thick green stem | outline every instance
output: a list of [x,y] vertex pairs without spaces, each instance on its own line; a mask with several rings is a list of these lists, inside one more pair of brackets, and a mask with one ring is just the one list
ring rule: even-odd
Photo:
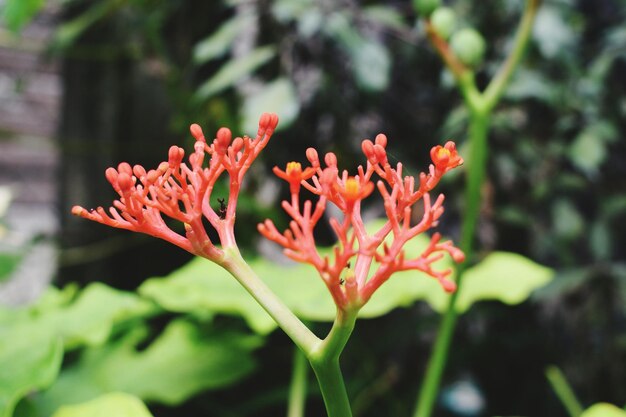
[[414,415],[416,417],[428,417],[432,414],[451,343],[457,319],[456,301],[461,290],[463,273],[473,253],[473,239],[480,210],[480,190],[485,174],[487,155],[487,135],[489,127],[489,112],[482,113],[478,112],[471,115],[470,122],[470,153],[468,157],[468,180],[465,197],[466,204],[460,242],[460,247],[466,255],[466,261],[457,268],[457,291],[451,295],[448,306],[441,323],[419,394]]
[[309,365],[305,355],[297,346],[294,350],[292,377],[290,384],[287,417],[304,417],[305,413],[306,397],[308,383]]
[[570,417],[579,417],[583,412],[583,408],[574,393],[560,369],[555,366],[551,366],[546,369],[546,376],[555,393],[566,409]]
[[316,351],[309,354],[309,360],[317,378],[326,408],[328,417],[351,417],[352,413],[347,393],[339,364],[339,357],[345,346],[353,330],[356,319],[356,311],[347,313],[340,311],[329,334]]
[[230,247],[225,250],[225,258],[223,265],[264,309],[275,321],[278,325],[293,341],[300,349],[308,355],[316,349],[322,342],[309,328],[298,319],[295,315],[267,286],[256,274],[244,260],[236,247]]
[[456,58],[443,40],[432,29],[427,29],[431,41],[446,64],[453,73],[470,114],[469,135],[468,139],[470,150],[467,159],[467,185],[465,195],[465,204],[460,241],[460,247],[466,255],[466,261],[457,267],[457,290],[450,298],[448,307],[443,317],[418,397],[414,417],[430,417],[433,410],[454,332],[457,319],[456,302],[462,288],[463,273],[473,258],[474,248],[474,238],[480,214],[481,190],[485,177],[488,153],[488,145],[487,141],[489,130],[491,111],[497,104],[513,72],[520,61],[529,39],[532,26],[540,0],[528,0],[515,39],[513,49],[484,93],[480,93],[475,84],[473,74],[470,70],[458,64]]

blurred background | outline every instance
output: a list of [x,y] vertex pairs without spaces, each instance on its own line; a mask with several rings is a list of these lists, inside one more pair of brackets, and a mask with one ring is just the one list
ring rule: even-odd
[[[200,123],[208,137],[224,125],[237,134],[253,135],[262,111],[278,112],[281,128],[252,170],[238,216],[238,240],[250,252],[260,250],[255,225],[266,218],[282,219],[278,204],[287,188],[271,175],[271,167],[293,160],[303,161],[306,147],[337,152],[343,165],[354,169],[361,162],[360,142],[383,131],[389,137],[389,150],[414,174],[427,169],[430,147],[453,138],[463,151],[468,117],[452,80],[427,40],[410,1],[304,0],[0,0],[3,18],[0,33],[0,304],[10,305],[34,301],[49,284],[104,282],[118,289],[133,290],[147,278],[167,274],[189,261],[190,255],[151,238],[118,231],[72,217],[69,210],[76,203],[88,208],[108,205],[114,197],[103,171],[121,161],[152,167],[165,159],[171,143],[190,148],[189,124]],[[558,271],[553,282],[516,307],[486,301],[461,318],[444,384],[439,416],[566,416],[543,374],[547,365],[558,364],[585,405],[605,400],[622,406],[626,401],[626,26],[626,3],[622,0],[545,0],[538,14],[528,52],[493,116],[488,177],[478,233],[480,251],[503,250],[519,253]],[[360,321],[342,361],[357,416],[408,416],[440,316],[422,302],[376,319]],[[256,353],[258,369],[234,387],[197,394],[177,408],[154,404],[154,415],[266,416],[281,414],[289,379],[290,341],[276,331]],[[486,59],[476,73],[483,87],[505,56],[524,4],[523,0],[457,1],[444,2],[456,11],[460,26],[477,27],[488,43]],[[440,185],[448,201],[442,232],[454,238],[458,232],[464,179],[459,172]],[[311,397],[311,416],[321,413],[319,397]],[[460,410],[450,399],[469,397],[470,405]],[[332,242],[330,231],[320,241]]]

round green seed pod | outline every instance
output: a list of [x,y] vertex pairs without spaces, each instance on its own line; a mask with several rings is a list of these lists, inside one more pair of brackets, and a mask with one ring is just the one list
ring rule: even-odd
[[484,39],[480,33],[474,29],[466,28],[455,33],[452,37],[450,43],[451,48],[462,63],[470,67],[474,67],[480,64],[483,60],[486,47]]
[[440,6],[442,0],[413,0],[413,4],[414,8],[421,16],[428,17],[434,10]]
[[438,7],[432,14],[430,18],[433,27],[437,34],[446,40],[450,37],[454,30],[456,23],[456,15],[453,9],[446,7]]

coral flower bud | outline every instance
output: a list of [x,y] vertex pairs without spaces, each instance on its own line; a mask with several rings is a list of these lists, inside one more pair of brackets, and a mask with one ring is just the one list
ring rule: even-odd
[[129,175],[132,175],[132,169],[130,165],[126,162],[123,162],[118,165],[118,172],[121,173],[125,173]]
[[385,148],[380,144],[379,145],[378,143],[374,145],[374,153],[378,162],[383,162],[387,161],[387,156]]
[[337,165],[337,158],[335,154],[331,152],[330,152],[325,155],[325,162],[327,166],[332,167],[336,167]]
[[445,278],[443,278],[439,280],[439,281],[443,289],[448,293],[452,293],[456,291],[457,285],[452,281]]
[[111,167],[108,167],[105,172],[105,176],[108,182],[112,184],[115,187],[117,183],[118,173],[116,169]]
[[371,140],[367,139],[361,143],[362,152],[371,163],[376,163],[377,161],[375,156],[374,145]]
[[387,136],[381,133],[376,136],[375,141],[376,144],[382,146],[383,148],[386,147],[387,143]]
[[308,148],[306,151],[306,156],[308,160],[312,165],[314,167],[319,167],[319,157],[317,151],[313,148]]
[[168,160],[169,164],[173,167],[178,167],[182,161],[182,160],[184,156],[184,150],[181,148],[177,146],[171,146],[169,150],[168,156]]
[[146,171],[145,168],[140,165],[134,165],[133,168],[133,173],[137,178],[141,178],[145,176],[146,175]]
[[86,211],[83,207],[76,205],[72,207],[71,212],[73,215],[80,216]]
[[259,123],[258,135],[261,136],[265,134],[272,134],[276,127],[278,123],[278,116],[273,113],[263,113],[260,118]]
[[220,149],[224,149],[224,150],[229,146],[232,139],[232,134],[230,130],[230,129],[223,127],[217,131],[216,138],[216,142],[220,148]]
[[133,187],[134,183],[132,177],[125,172],[121,172],[118,177],[117,179],[117,183],[119,187],[122,191],[127,191],[131,189]]
[[201,127],[197,124],[192,124],[190,127],[190,131],[193,137],[197,140],[201,141],[205,141],[204,135]]

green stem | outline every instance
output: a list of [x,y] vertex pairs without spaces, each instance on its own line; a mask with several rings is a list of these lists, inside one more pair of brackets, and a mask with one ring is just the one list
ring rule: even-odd
[[267,286],[256,274],[245,261],[242,257],[235,245],[224,249],[225,253],[225,258],[223,265],[264,309],[275,321],[278,325],[293,341],[303,352],[308,355],[316,349],[322,342],[311,330],[299,320],[295,315]]
[[495,76],[490,83],[483,94],[488,108],[492,109],[498,102],[515,69],[519,64],[529,41],[532,28],[541,0],[528,0],[515,37],[513,48]]
[[309,360],[317,378],[325,404],[328,417],[351,417],[352,413],[347,393],[339,364],[339,357],[345,346],[354,328],[357,312],[345,312],[339,311],[336,319],[331,330],[318,349],[309,355]]
[[583,412],[583,408],[574,393],[562,372],[557,366],[549,366],[545,372],[547,378],[557,396],[571,417],[579,417]]
[[480,190],[485,174],[487,155],[487,135],[489,127],[489,112],[483,113],[473,113],[470,119],[470,154],[468,160],[468,181],[465,197],[466,202],[465,211],[461,234],[460,247],[466,255],[466,261],[457,267],[457,291],[451,295],[447,309],[441,322],[435,343],[428,363],[424,380],[419,392],[414,417],[428,417],[432,414],[451,343],[458,315],[455,306],[462,287],[462,277],[468,261],[473,257],[473,240],[480,209]]
[[287,417],[304,417],[305,411],[308,375],[309,365],[305,355],[297,346],[294,351],[293,367],[292,378],[290,384]]
[[450,298],[448,307],[443,317],[418,397],[414,417],[430,417],[433,410],[454,332],[457,319],[456,303],[462,287],[463,273],[474,256],[474,238],[480,214],[481,190],[485,177],[488,155],[488,145],[487,140],[489,131],[491,111],[497,104],[515,69],[518,65],[529,40],[532,26],[540,0],[528,0],[515,39],[513,49],[483,94],[476,87],[472,71],[458,64],[456,57],[434,30],[427,30],[431,41],[448,67],[453,73],[466,106],[470,112],[469,135],[468,140],[470,147],[467,166],[467,185],[465,193],[465,207],[460,240],[460,247],[466,255],[466,261],[457,267],[457,290]]

